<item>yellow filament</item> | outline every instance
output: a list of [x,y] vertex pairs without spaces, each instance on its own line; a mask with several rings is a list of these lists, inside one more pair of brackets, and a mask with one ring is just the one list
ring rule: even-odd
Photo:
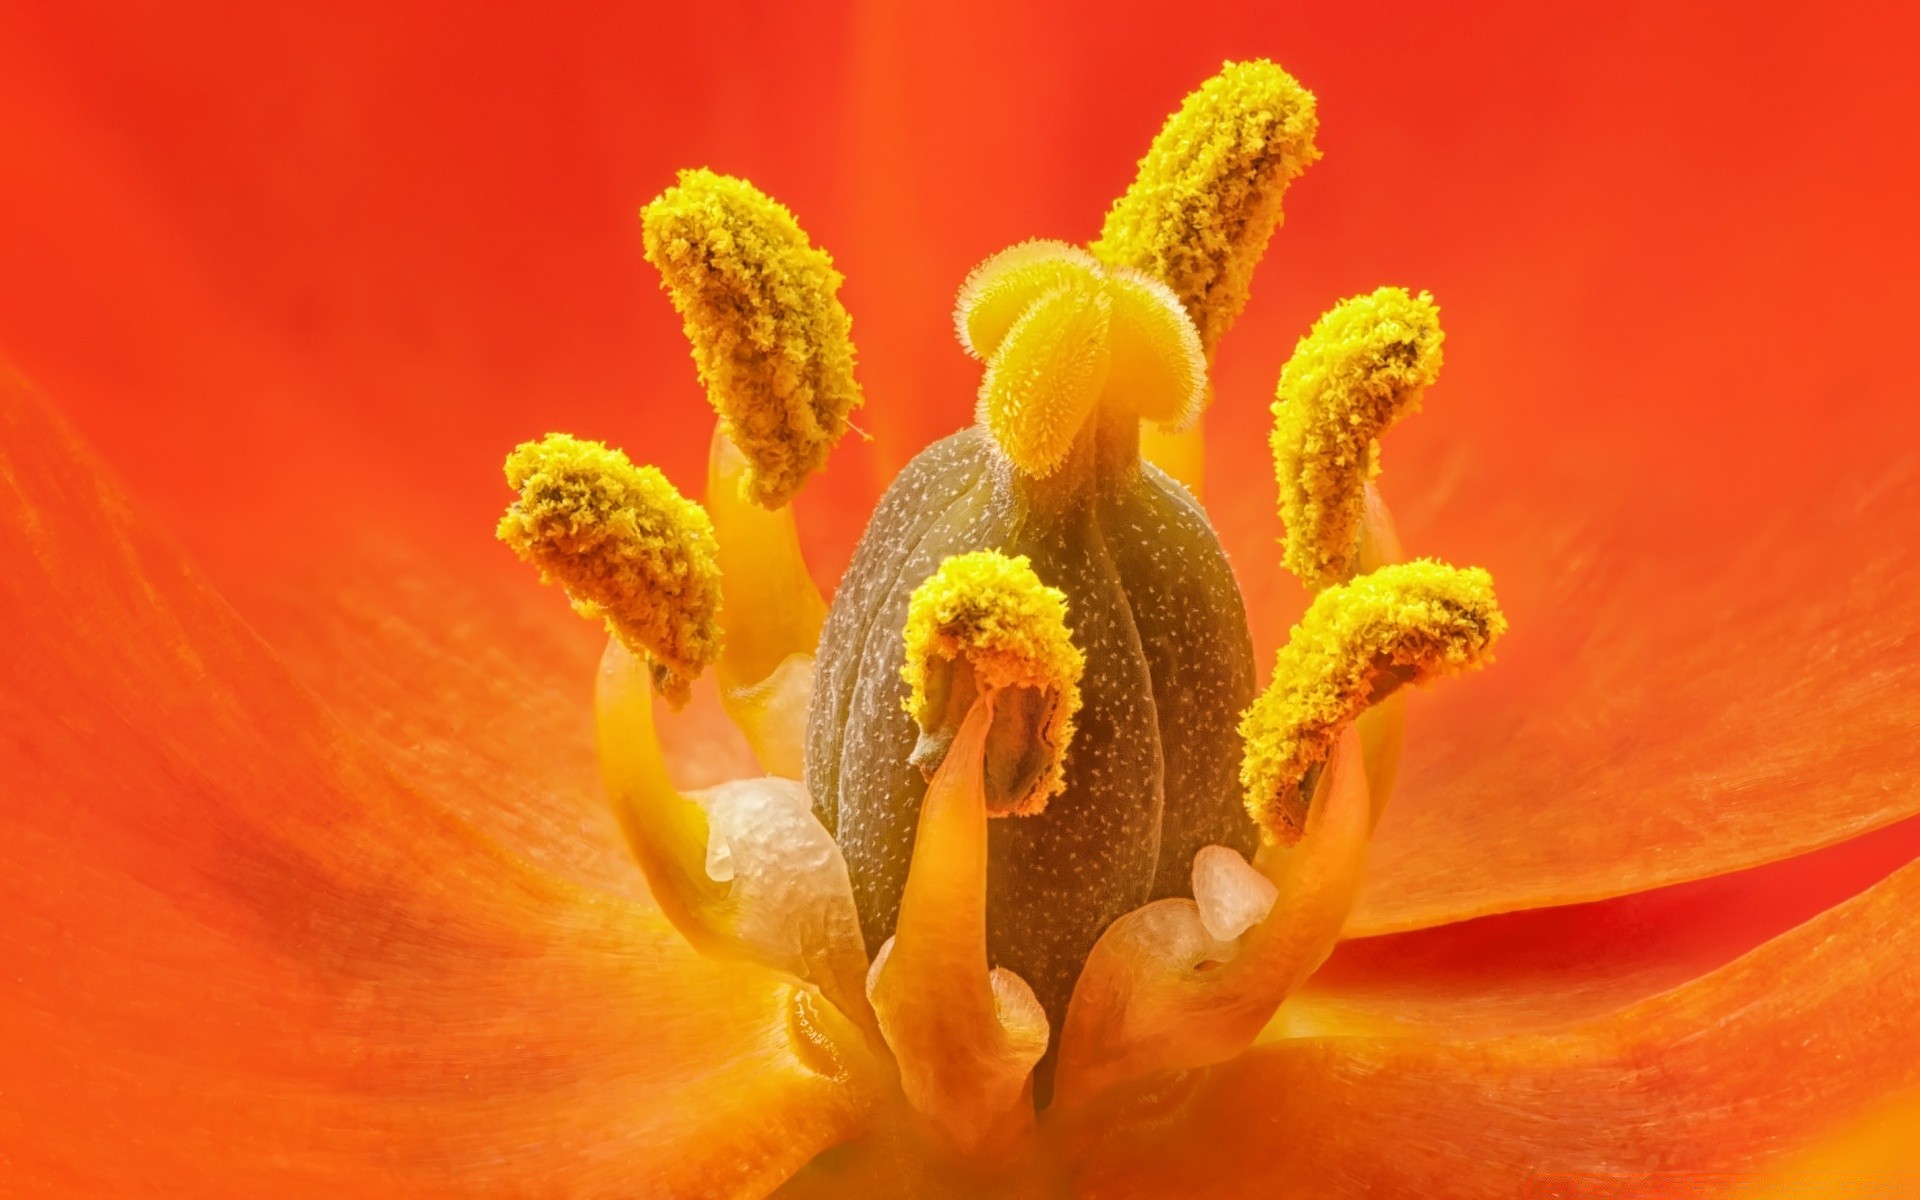
[[1062,1035],[1055,1103],[1067,1110],[1083,1107],[1118,1085],[1166,1072],[1188,1070],[1233,1058],[1252,1044],[1286,998],[1323,963],[1337,941],[1359,889],[1370,827],[1368,790],[1356,738],[1340,739],[1320,782],[1299,843],[1284,854],[1262,854],[1258,869],[1273,886],[1273,899],[1262,918],[1235,941],[1220,941],[1210,932],[1195,900],[1159,900],[1120,917],[1104,932],[1077,981]]
[[727,887],[710,879],[704,867],[710,830],[704,811],[672,786],[658,739],[643,662],[616,639],[610,640],[601,662],[596,687],[596,725],[603,780],[616,817],[663,913],[704,954],[726,950],[725,940],[713,931],[715,910],[723,903]]
[[1102,287],[1069,284],[1044,295],[1026,309],[995,350],[980,388],[980,417],[1007,458],[1024,473],[1038,478],[1050,475],[1062,465],[1107,382],[1112,358],[1107,340],[1112,305]]
[[1284,71],[1266,60],[1227,64],[1186,99],[1166,123],[1139,165],[1137,178],[1109,212],[1092,252],[1104,262],[1136,268],[1168,285],[1186,307],[1208,356],[1246,304],[1250,277],[1282,216],[1282,200],[1288,184],[1320,156],[1313,143],[1317,125],[1314,96]]
[[1028,688],[1048,700],[1038,737],[1049,758],[1048,768],[1017,811],[1036,812],[1064,788],[1064,761],[1081,701],[1079,683],[1086,662],[1067,631],[1065,594],[1041,583],[1025,556],[1010,557],[990,550],[950,557],[912,592],[905,630],[905,660],[901,674],[911,690],[905,707],[923,729],[932,729],[941,722],[948,699],[936,680],[952,678],[947,668],[964,660],[978,693],[989,696],[1010,688]]
[[604,621],[610,634],[654,663],[656,685],[672,700],[683,702],[691,682],[721,651],[721,588],[713,526],[700,506],[681,496],[655,467],[633,465],[621,451],[563,434],[552,434],[539,441],[521,444],[505,461],[506,481],[521,494],[497,523],[496,535],[541,571],[544,581],[560,583],[581,616]]
[[1249,812],[1271,838],[1287,845],[1297,840],[1307,814],[1301,784],[1311,769],[1323,763],[1341,731],[1367,708],[1397,688],[1471,670],[1491,661],[1491,647],[1508,626],[1493,594],[1491,577],[1481,568],[1456,569],[1427,559],[1387,567],[1320,593],[1279,652],[1271,685],[1244,714],[1239,729],[1246,744],[1241,772]]
[[1437,308],[1428,292],[1413,296],[1403,288],[1387,287],[1344,301],[1322,316],[1301,340],[1282,372],[1273,409],[1275,419],[1271,442],[1286,534],[1284,562],[1308,587],[1318,589],[1343,581],[1354,573],[1367,513],[1366,485],[1378,474],[1378,438],[1395,420],[1417,409],[1423,392],[1437,379],[1442,363],[1442,335]]
[[878,1023],[899,1064],[901,1086],[910,1101],[955,1149],[972,1156],[1011,1154],[1030,1138],[1033,1126],[1028,1074],[1047,1048],[1047,1020],[1030,988],[1012,972],[989,968],[986,940],[988,826],[983,765],[995,700],[985,695],[973,705],[922,801],[908,877],[902,892],[895,934],[872,965],[868,991]]
[[825,252],[813,246],[790,212],[746,182],[704,170],[681,171],[679,183],[642,209],[644,249],[682,318],[701,381],[728,431],[751,463],[746,485],[752,500],[766,508],[787,504],[847,429],[849,412],[860,404],[848,314],[836,296],[842,279]]

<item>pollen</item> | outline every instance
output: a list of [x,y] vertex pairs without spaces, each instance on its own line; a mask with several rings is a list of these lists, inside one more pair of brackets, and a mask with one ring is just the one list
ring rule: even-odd
[[1248,811],[1270,836],[1286,845],[1296,840],[1304,827],[1308,798],[1302,783],[1327,757],[1343,728],[1370,706],[1406,684],[1418,685],[1480,667],[1491,661],[1491,647],[1508,626],[1495,598],[1490,575],[1482,568],[1455,568],[1429,559],[1388,566],[1320,593],[1279,652],[1271,684],[1242,717],[1240,729],[1245,745],[1241,774]]
[[1027,307],[994,351],[979,391],[979,417],[1005,456],[1021,471],[1036,478],[1051,475],[1065,462],[1079,432],[1106,387],[1112,362],[1109,334],[1113,305],[1101,280],[1072,282],[1048,292]]
[[657,689],[676,703],[684,702],[692,679],[713,662],[720,651],[720,580],[714,531],[703,508],[682,496],[655,467],[634,465],[620,450],[557,432],[517,447],[505,462],[506,480],[520,495],[498,522],[496,535],[541,572],[543,581],[559,583],[580,615],[604,622],[611,636],[652,662]]
[[1247,303],[1250,277],[1282,217],[1282,200],[1288,184],[1320,156],[1313,143],[1317,125],[1314,96],[1273,62],[1228,62],[1173,113],[1139,164],[1136,180],[1107,214],[1100,238],[1090,248],[1105,263],[1133,267],[1167,284],[1184,304],[1208,356]]
[[1086,659],[1070,638],[1064,592],[1041,583],[1028,558],[987,550],[951,556],[911,594],[904,633],[905,658],[901,673],[910,690],[904,707],[925,730],[954,715],[937,711],[947,704],[951,668],[963,662],[970,671],[974,690],[982,696],[1022,688],[1045,700],[1037,738],[1050,757],[1049,768],[1021,811],[1036,811],[1064,787],[1064,761],[1081,704],[1080,683]]
[[1414,296],[1401,287],[1387,287],[1343,301],[1322,316],[1300,341],[1282,371],[1272,412],[1275,418],[1271,439],[1280,496],[1280,514],[1286,529],[1284,562],[1308,587],[1317,589],[1341,582],[1352,573],[1365,507],[1365,485],[1379,473],[1378,439],[1398,418],[1417,410],[1424,390],[1437,379],[1442,363],[1442,333],[1437,305],[1426,291]]
[[660,271],[663,286],[682,317],[698,373],[727,432],[751,463],[743,485],[750,498],[767,509],[786,505],[849,427],[848,414],[861,403],[848,316],[837,295],[842,279],[827,252],[814,247],[789,210],[744,181],[702,169],[681,171],[678,183],[642,209],[645,257]]

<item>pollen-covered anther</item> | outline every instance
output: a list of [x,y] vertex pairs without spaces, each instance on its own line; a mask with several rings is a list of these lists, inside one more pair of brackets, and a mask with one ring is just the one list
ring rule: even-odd
[[789,210],[744,181],[702,169],[681,172],[678,183],[642,209],[644,249],[683,320],[699,375],[728,433],[752,464],[743,486],[755,502],[771,509],[788,503],[849,427],[848,414],[860,404],[848,315],[837,296],[842,279],[826,252],[814,247]]
[[1354,572],[1367,508],[1366,487],[1379,472],[1379,437],[1400,418],[1417,410],[1424,391],[1437,379],[1442,363],[1443,334],[1432,295],[1385,286],[1369,294],[1345,300],[1323,315],[1300,341],[1282,372],[1272,410],[1275,420],[1271,438],[1285,539],[1284,564],[1311,589],[1343,582]]
[[1476,669],[1491,661],[1491,648],[1508,626],[1494,596],[1491,577],[1482,568],[1455,568],[1429,559],[1386,567],[1320,593],[1279,652],[1271,684],[1243,716],[1240,728],[1245,744],[1241,775],[1248,810],[1268,836],[1284,845],[1294,843],[1305,826],[1313,780],[1343,729],[1365,710],[1397,689]]
[[1040,582],[1027,558],[988,550],[950,557],[912,593],[904,635],[906,650],[902,674],[910,692],[904,704],[923,732],[914,760],[930,773],[944,759],[949,743],[977,699],[994,705],[993,729],[988,741],[988,809],[994,816],[1037,814],[1064,786],[1065,760],[1081,699],[1079,684],[1086,661],[1067,631],[1065,594]]
[[1286,186],[1320,156],[1313,143],[1317,127],[1314,96],[1270,61],[1228,62],[1171,116],[1140,163],[1135,181],[1110,210],[1092,252],[1105,263],[1135,268],[1168,285],[1186,308],[1208,356],[1247,303],[1250,277],[1281,218]]
[[516,447],[504,463],[507,482],[520,493],[497,524],[496,535],[541,572],[544,580],[560,584],[581,616],[604,621],[611,636],[652,663],[655,686],[672,700],[684,701],[690,682],[715,660],[721,649],[719,618],[721,595],[714,534],[704,509],[681,495],[655,467],[634,465],[624,454],[601,443],[557,433]]

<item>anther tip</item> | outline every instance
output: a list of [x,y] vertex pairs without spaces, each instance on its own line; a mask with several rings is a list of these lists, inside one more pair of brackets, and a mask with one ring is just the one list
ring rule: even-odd
[[1388,566],[1319,594],[1278,654],[1271,684],[1243,716],[1240,729],[1245,745],[1241,774],[1248,810],[1270,838],[1290,845],[1304,827],[1310,777],[1324,761],[1342,729],[1368,707],[1404,685],[1418,685],[1487,665],[1493,645],[1507,630],[1488,572],[1479,568],[1456,568],[1429,559]]
[[1320,588],[1343,581],[1353,568],[1365,506],[1364,487],[1378,472],[1378,439],[1396,421],[1417,409],[1426,389],[1437,380],[1442,365],[1444,336],[1432,295],[1385,287],[1343,301],[1320,317],[1283,367],[1272,410],[1275,419],[1270,439],[1279,491],[1281,517],[1286,529],[1284,562],[1309,587]]
[[854,369],[849,316],[837,297],[842,278],[825,251],[815,247],[788,209],[747,182],[702,168],[681,171],[677,183],[642,209],[643,247],[680,315],[701,380],[728,433],[749,459],[746,493],[764,508],[786,505],[850,426],[848,414],[863,401]]
[[904,707],[929,736],[958,727],[976,698],[991,697],[996,704],[1022,704],[1036,727],[1018,732],[1035,737],[1040,757],[1021,752],[1012,755],[1030,768],[1017,771],[1021,786],[994,815],[1038,813],[1064,786],[1064,763],[1081,703],[1079,684],[1086,661],[1067,630],[1065,594],[1041,582],[1027,558],[988,550],[950,557],[912,592],[904,635],[906,646],[902,675],[910,690]]
[[522,558],[540,569],[544,580],[561,584],[577,613],[604,622],[610,634],[649,660],[657,689],[677,702],[685,699],[690,682],[717,658],[721,646],[719,569],[712,525],[699,505],[683,497],[655,467],[634,465],[622,451],[557,432],[519,446],[505,459],[505,479],[519,494],[500,519],[495,534]]

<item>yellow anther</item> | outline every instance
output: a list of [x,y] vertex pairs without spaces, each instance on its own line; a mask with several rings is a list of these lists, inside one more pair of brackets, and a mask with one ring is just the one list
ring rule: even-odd
[[682,171],[677,184],[642,209],[645,256],[661,272],[663,285],[681,315],[699,375],[728,432],[752,464],[745,484],[753,501],[771,509],[788,502],[848,428],[848,413],[862,401],[854,376],[850,318],[836,296],[842,280],[827,253],[814,247],[788,210],[746,182],[702,169]]
[[539,441],[521,444],[505,461],[506,482],[521,494],[497,523],[497,536],[541,571],[544,581],[560,583],[581,616],[603,620],[610,634],[652,662],[656,687],[671,700],[685,701],[690,681],[715,660],[720,650],[720,579],[714,533],[704,509],[680,495],[655,467],[635,466],[621,451],[564,434],[551,434]]
[[1290,845],[1305,826],[1308,773],[1324,763],[1341,730],[1367,708],[1396,689],[1477,668],[1491,661],[1491,647],[1508,626],[1494,596],[1490,574],[1479,568],[1457,569],[1429,559],[1385,567],[1320,593],[1278,653],[1272,683],[1242,717],[1240,729],[1245,745],[1241,774],[1250,813],[1271,837]]
[[1043,295],[1071,284],[1096,285],[1105,275],[1099,263],[1085,249],[1058,241],[1035,239],[1014,245],[986,259],[970,272],[956,296],[955,324],[960,343],[972,357],[988,360],[1023,314]]
[[1137,271],[1117,267],[1110,278],[1112,367],[1104,398],[1172,432],[1189,427],[1199,416],[1208,396],[1206,361],[1197,330],[1171,288]]
[[1365,510],[1364,487],[1379,471],[1377,438],[1401,416],[1417,410],[1423,392],[1440,374],[1443,341],[1438,308],[1428,292],[1412,295],[1402,288],[1386,287],[1342,302],[1323,315],[1300,341],[1279,377],[1271,442],[1280,494],[1280,514],[1286,528],[1284,564],[1312,589],[1343,582],[1352,572]]
[[988,550],[950,557],[912,592],[904,634],[905,660],[901,673],[910,690],[905,707],[925,732],[941,727],[957,728],[974,696],[1002,696],[1015,690],[1036,704],[1034,734],[1044,761],[1010,806],[995,812],[1038,813],[1064,786],[1064,762],[1081,702],[1079,683],[1086,662],[1067,629],[1065,594],[1040,582],[1027,558]]
[[1317,125],[1314,96],[1284,71],[1265,59],[1228,64],[1186,99],[1167,122],[1140,163],[1136,179],[1111,210],[1091,251],[1104,262],[1136,268],[1168,284],[1186,307],[1208,356],[1246,304],[1250,276],[1282,217],[1282,198],[1289,183],[1320,156],[1313,143]]
[[980,417],[1007,458],[1023,473],[1036,477],[1049,476],[1064,463],[1078,433],[1107,385],[1112,361],[1109,333],[1113,305],[1101,280],[1068,283],[1039,297],[1028,306],[993,352],[979,392]]

